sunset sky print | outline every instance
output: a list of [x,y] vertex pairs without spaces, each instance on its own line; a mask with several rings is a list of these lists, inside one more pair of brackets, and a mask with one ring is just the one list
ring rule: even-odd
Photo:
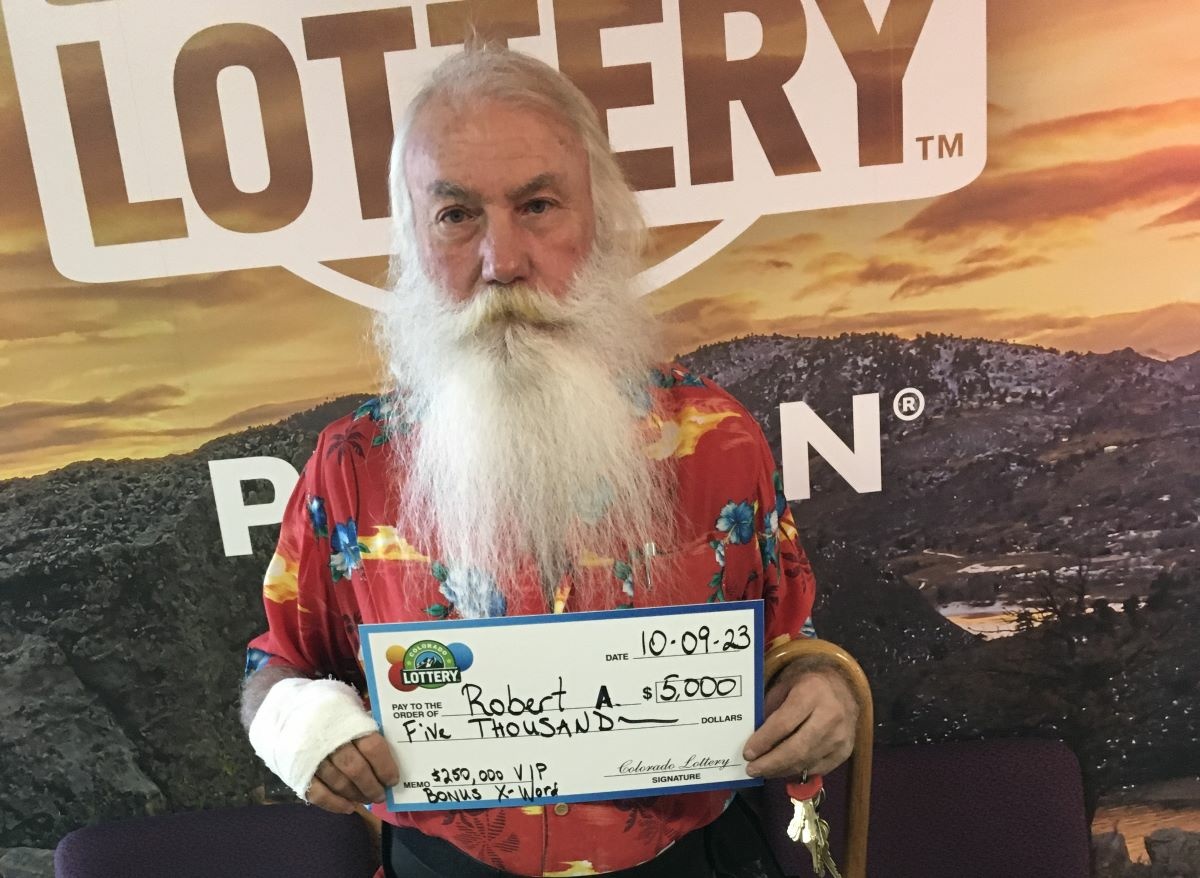
[[[987,169],[971,186],[937,199],[764,216],[720,254],[651,296],[653,309],[665,317],[672,352],[751,333],[834,335],[844,332],[950,333],[1096,352],[1128,347],[1164,360],[1200,350],[1200,43],[1184,35],[1200,33],[1200,7],[1192,0],[1062,0],[1053,4],[996,0],[989,4],[989,136]],[[5,35],[0,41],[0,153],[4,158],[0,237],[0,478],[37,474],[82,459],[145,457],[191,449],[211,438],[278,418],[340,394],[369,392],[378,382],[366,311],[277,268],[96,286],[64,280],[51,262]],[[689,229],[663,232],[660,247],[689,239]],[[378,262],[358,266],[364,277],[378,278]]]

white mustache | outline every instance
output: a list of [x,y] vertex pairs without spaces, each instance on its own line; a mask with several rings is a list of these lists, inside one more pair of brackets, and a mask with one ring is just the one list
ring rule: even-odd
[[533,287],[522,285],[484,287],[458,309],[454,319],[460,337],[467,338],[481,333],[493,327],[504,328],[517,325],[546,329],[564,328],[572,323],[570,311],[561,301]]

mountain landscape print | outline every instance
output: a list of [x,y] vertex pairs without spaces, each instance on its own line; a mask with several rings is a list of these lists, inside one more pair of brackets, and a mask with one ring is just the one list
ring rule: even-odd
[[[1062,0],[1056,4],[988,3],[986,140],[962,140],[963,160],[987,159],[981,176],[962,188],[930,198],[763,215],[724,239],[719,220],[652,228],[647,269],[695,244],[723,240],[705,261],[645,296],[663,331],[663,352],[727,388],[759,421],[779,460],[787,457],[779,406],[804,403],[848,449],[854,445],[854,398],[877,394],[881,490],[860,493],[821,453],[809,453],[810,496],[791,506],[819,583],[816,630],[862,662],[875,694],[878,743],[888,745],[1033,736],[1065,741],[1081,760],[1097,878],[1167,878],[1200,874],[1200,361],[1200,68],[1191,34],[1200,32],[1200,7],[1192,0]],[[252,554],[227,556],[214,501],[210,461],[266,457],[302,467],[321,428],[375,394],[381,369],[371,341],[372,312],[280,267],[88,284],[65,278],[54,266],[25,121],[40,108],[20,103],[6,23],[0,18],[0,153],[5,157],[0,219],[0,724],[0,875],[50,878],[53,847],[66,832],[98,821],[290,797],[250,751],[236,714],[245,643],[264,627],[260,585],[278,527],[251,527]],[[386,257],[334,260],[323,267],[366,284],[384,285]],[[911,421],[895,416],[893,399],[920,390],[925,406]],[[271,482],[251,479],[241,487],[247,505],[273,500]],[[282,214],[290,193],[261,200],[262,223]],[[155,194],[129,167],[130,201]],[[288,109],[266,96],[261,111],[270,118]],[[197,146],[210,166],[219,136]],[[891,4],[863,0],[875,19]]]
[[[1081,759],[1098,828],[1123,827],[1134,861],[1146,851],[1136,826],[1200,830],[1198,664],[1193,645],[1200,588],[1200,476],[1191,464],[1200,452],[1200,356],[1161,362],[1131,352],[1079,354],[959,337],[867,334],[824,339],[761,335],[707,346],[681,358],[689,368],[716,378],[748,404],[778,451],[778,400],[805,400],[840,434],[849,435],[846,400],[856,393],[921,385],[928,407],[916,422],[882,419],[885,484],[879,495],[856,495],[830,467],[814,462],[812,497],[793,508],[823,590],[815,619],[819,632],[857,656],[873,683],[881,742],[908,743],[1034,734],[1066,739]],[[80,462],[47,475],[0,482],[0,642],[6,655],[5,692],[24,722],[0,724],[4,747],[22,758],[6,761],[0,847],[47,847],[72,827],[98,818],[260,800],[281,792],[250,753],[235,716],[243,644],[263,625],[256,583],[272,551],[274,528],[256,528],[253,556],[224,555],[206,465],[210,459],[272,455],[302,466],[321,426],[359,401],[351,396],[271,425],[230,434],[187,454],[151,460]],[[248,483],[248,503],[267,501],[271,488]]]

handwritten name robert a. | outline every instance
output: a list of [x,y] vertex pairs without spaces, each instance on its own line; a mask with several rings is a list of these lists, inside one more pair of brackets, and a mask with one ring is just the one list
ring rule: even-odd
[[485,703],[483,699],[484,691],[482,687],[471,683],[464,684],[461,691],[466,699],[471,716],[502,717],[517,717],[525,715],[542,715],[549,709],[556,709],[560,713],[565,711],[563,699],[566,694],[562,677],[558,676],[557,688],[543,696],[518,697],[514,693],[511,685],[506,686],[507,698],[490,698]]
[[[468,723],[474,725],[480,738],[498,738],[532,736],[551,737],[559,735],[569,736],[595,731],[610,731],[615,724],[613,719],[598,710],[586,711],[570,719],[563,716],[567,710],[563,702],[567,693],[560,675],[555,689],[544,695],[527,696],[514,694],[511,684],[505,687],[505,697],[486,697],[483,687],[469,683],[462,686],[462,693],[466,700],[469,712]],[[557,717],[548,715],[556,711]]]
[[[506,685],[506,697],[485,698],[483,687],[473,684],[464,684],[461,691],[467,702],[469,713],[467,723],[474,725],[480,738],[551,737],[610,731],[619,725],[648,727],[676,724],[679,718],[632,718],[620,715],[613,717],[603,711],[614,706],[606,685],[599,688],[594,708],[586,709],[564,706],[565,688],[559,675],[556,688],[547,694],[539,696],[517,696],[510,685]],[[562,715],[569,711],[579,711],[571,718]]]

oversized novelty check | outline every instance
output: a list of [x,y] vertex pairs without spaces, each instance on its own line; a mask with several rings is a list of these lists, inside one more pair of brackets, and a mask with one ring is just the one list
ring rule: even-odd
[[374,716],[397,758],[402,782],[386,792],[390,811],[528,805],[618,798],[755,785],[762,781],[746,776],[742,746],[762,719],[762,601],[744,602],[524,617],[361,626],[360,631]]

